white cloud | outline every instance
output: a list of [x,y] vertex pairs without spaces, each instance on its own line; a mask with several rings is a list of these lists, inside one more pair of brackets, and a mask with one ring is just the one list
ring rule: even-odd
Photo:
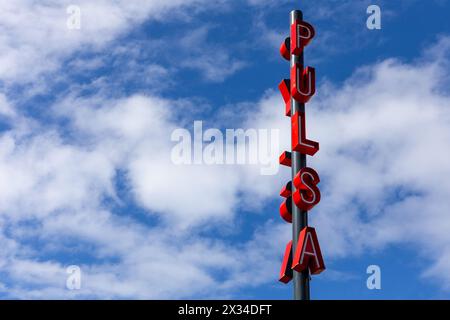
[[30,83],[46,72],[58,70],[63,59],[83,49],[100,49],[120,35],[130,30],[147,19],[157,20],[167,16],[177,17],[177,12],[188,7],[195,11],[196,7],[206,6],[204,1],[198,0],[131,1],[123,0],[113,2],[105,0],[96,1],[82,0],[75,2],[81,11],[81,30],[74,30],[67,28],[67,20],[70,16],[66,11],[67,7],[74,4],[73,1],[48,0],[44,1],[16,0],[18,1],[1,1],[0,6],[2,17],[0,24],[0,80],[10,83]]
[[245,67],[246,63],[231,57],[226,48],[207,41],[208,34],[210,31],[210,27],[204,26],[192,31],[181,39],[180,43],[180,47],[184,49],[186,53],[180,63],[183,67],[200,71],[205,79],[214,82],[222,82],[228,77]]
[[175,144],[170,139],[171,133],[176,127],[169,112],[174,103],[170,101],[151,97],[137,96],[116,101],[102,100],[102,106],[93,109],[92,101],[64,101],[65,108],[57,104],[56,109],[74,118],[74,131],[84,133],[88,141],[95,145],[95,149],[111,158],[117,168],[126,169],[130,188],[138,202],[149,210],[160,214],[167,219],[176,219],[175,224],[184,225],[198,222],[205,218],[228,218],[236,203],[236,195],[238,191],[238,175],[233,167],[198,165],[186,166],[173,164],[170,158],[172,148]]
[[[244,168],[229,166],[177,166],[170,163],[170,134],[175,126],[169,110],[176,102],[154,97],[139,95],[113,101],[100,96],[88,98],[68,98],[54,105],[55,116],[69,120],[63,132],[56,127],[48,128],[28,118],[21,118],[18,126],[4,133],[0,141],[0,216],[3,221],[4,239],[12,244],[4,254],[0,269],[7,274],[11,282],[6,284],[9,297],[35,298],[107,297],[164,298],[228,295],[240,287],[258,284],[245,275],[251,262],[258,264],[262,282],[268,272],[276,279],[278,265],[279,247],[283,246],[289,233],[280,231],[288,227],[280,223],[267,225],[256,232],[253,240],[232,246],[220,240],[191,233],[201,227],[213,230],[219,225],[232,227],[235,209],[240,203],[240,193],[247,187]],[[161,222],[149,225],[131,216],[124,216],[114,213],[126,204],[118,197],[115,182],[117,170],[125,171],[126,188],[139,205],[158,218]],[[64,288],[66,276],[65,267],[76,262],[80,253],[95,257],[94,262],[80,266],[83,272],[83,290],[74,293]],[[58,253],[71,256],[67,261],[47,260],[45,256]],[[266,185],[262,190],[272,192]],[[252,173],[260,174],[256,167]]]
[[14,109],[9,102],[4,94],[0,94],[0,116],[8,117],[12,117],[16,115],[16,113]]

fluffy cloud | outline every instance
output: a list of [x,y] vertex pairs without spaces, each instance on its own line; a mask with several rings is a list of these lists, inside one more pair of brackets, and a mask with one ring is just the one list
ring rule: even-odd
[[0,6],[2,17],[0,24],[0,79],[8,84],[25,83],[32,83],[45,72],[57,70],[63,60],[72,54],[86,49],[99,50],[116,38],[148,19],[159,20],[170,14],[173,18],[182,17],[181,11],[186,8],[195,11],[205,7],[205,2],[200,0],[184,1],[179,0],[161,1],[128,1],[122,0],[113,2],[104,0],[94,2],[86,0],[76,1],[76,5],[81,11],[81,29],[71,29],[66,26],[73,12],[67,10],[74,2],[67,0],[62,1],[52,0],[41,1],[23,0],[17,1],[1,1]]
[[[112,101],[100,96],[85,98],[68,97],[54,105],[54,114],[65,124],[64,128],[45,126],[29,118],[18,116],[14,122],[18,124],[2,134],[0,142],[1,155],[0,162],[0,214],[5,243],[12,243],[6,247],[0,268],[8,276],[7,297],[37,298],[76,297],[124,297],[147,298],[207,296],[225,296],[244,286],[260,284],[268,273],[275,279],[279,250],[287,240],[289,233],[284,225],[270,223],[258,230],[248,242],[231,246],[220,240],[190,233],[196,230],[213,230],[220,226],[232,226],[235,210],[240,204],[241,194],[249,184],[241,181],[243,177],[251,178],[258,170],[249,175],[244,168],[234,166],[176,165],[171,162],[170,155],[173,144],[170,135],[175,126],[169,110],[177,102],[155,97],[139,95]],[[92,263],[79,263],[83,272],[83,290],[74,293],[65,289],[65,267],[78,261],[79,254],[91,257]],[[118,193],[132,196],[134,203],[146,210],[136,216],[118,214],[122,207],[127,205]],[[260,265],[261,281],[250,283],[246,275],[250,262]],[[119,172],[124,172],[124,186],[118,187]],[[56,254],[70,257],[62,260],[45,258]],[[158,218],[153,223],[145,223],[147,214]],[[261,190],[252,190],[261,196]]]
[[[0,98],[0,115],[5,123],[0,140],[0,222],[3,247],[0,268],[8,277],[0,286],[3,296],[14,297],[188,297],[195,293],[205,295],[222,290],[214,270],[228,270],[230,280],[247,267],[236,258],[241,254],[236,249],[208,238],[191,237],[188,232],[175,232],[177,226],[183,229],[216,218],[223,221],[231,217],[235,203],[237,178],[220,168],[209,167],[183,168],[167,165],[171,149],[170,133],[174,126],[167,112],[177,102],[153,97],[135,96],[114,101],[99,95],[87,99],[67,98],[54,104],[54,117],[68,122],[68,127],[42,122],[26,115],[2,94]],[[81,49],[100,50],[116,37],[148,18],[161,19],[167,13],[177,16],[178,10],[190,5],[194,10],[200,1],[127,2],[78,2],[82,15],[81,30],[66,29],[68,2],[54,1],[39,2],[18,1],[0,4],[4,16],[0,25],[3,35],[0,39],[0,79],[6,86],[27,83],[37,85],[36,79],[44,74],[51,74],[59,68],[64,59]],[[91,257],[92,263],[82,265],[85,286],[78,296],[65,290],[65,267],[77,259],[79,253]],[[117,214],[125,204],[117,192],[128,194],[147,212],[136,218]],[[102,63],[97,59],[89,66],[77,58],[68,65],[97,68]],[[145,214],[158,215],[164,222],[146,225]],[[117,184],[122,170],[125,174],[124,190],[118,190]],[[184,274],[177,271],[176,259],[182,259]],[[68,256],[67,261],[49,258],[54,254]],[[166,72],[156,64],[148,73]],[[34,93],[27,93],[21,104]],[[166,225],[175,218],[179,223]],[[226,65],[229,58],[224,56]]]
[[[244,67],[245,63],[236,59],[232,58],[225,48],[217,45],[213,45],[207,41],[208,33],[210,28],[203,26],[191,32],[180,40],[180,47],[185,49],[187,53],[181,63],[182,66],[188,68],[200,71],[205,79],[214,82],[223,82],[228,77]],[[204,50],[207,46],[208,50]]]

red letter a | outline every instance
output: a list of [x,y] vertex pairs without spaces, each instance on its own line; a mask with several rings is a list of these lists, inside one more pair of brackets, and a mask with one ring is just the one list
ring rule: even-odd
[[296,250],[293,261],[292,268],[298,272],[302,272],[308,267],[311,274],[318,274],[325,270],[325,267],[320,248],[316,233],[314,228],[310,227],[305,227],[300,233],[298,242]]

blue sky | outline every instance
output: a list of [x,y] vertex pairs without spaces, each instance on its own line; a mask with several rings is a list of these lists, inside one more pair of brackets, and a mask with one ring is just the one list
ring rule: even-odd
[[[290,175],[282,166],[276,175],[262,176],[258,165],[173,165],[171,133],[182,127],[192,132],[194,120],[201,120],[205,129],[280,129],[279,153],[289,145],[289,123],[283,116],[282,98],[277,89],[278,82],[289,76],[288,64],[279,55],[278,47],[289,32],[289,11],[303,9],[305,20],[316,26],[316,36],[305,52],[305,63],[316,68],[317,90],[307,107],[308,136],[321,143],[321,150],[308,162],[321,176],[322,202],[310,212],[310,222],[316,228],[328,270],[312,279],[312,299],[446,299],[450,297],[450,227],[448,191],[450,122],[449,74],[450,48],[449,1],[424,1],[219,1],[213,4],[202,0],[128,1],[19,1],[0,4],[0,221],[0,298],[21,298],[106,299],[110,298],[165,299],[192,298],[291,299],[293,287],[276,281],[285,244],[291,235],[290,227],[278,215],[279,191]],[[366,289],[366,267],[377,264],[381,269],[381,290]],[[373,3],[381,7],[381,30],[366,29],[367,7]],[[67,266],[78,265],[83,275],[80,290],[66,289]],[[76,4],[81,10],[81,29],[67,29],[67,5]]]

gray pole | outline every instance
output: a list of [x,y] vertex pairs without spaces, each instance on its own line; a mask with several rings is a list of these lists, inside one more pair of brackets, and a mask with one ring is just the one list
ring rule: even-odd
[[[309,275],[308,269],[300,273],[294,270],[293,271],[294,300],[310,300]],[[296,205],[292,205],[292,216],[293,238],[293,244],[292,248],[294,256],[297,245],[300,231],[308,225],[307,211],[301,211]],[[291,150],[292,154],[292,181],[297,173],[303,168],[306,167],[306,155]],[[291,97],[291,117],[298,111],[304,112],[305,108],[304,103],[300,103]],[[304,63],[303,51],[299,56],[291,54],[290,65],[292,67],[297,63],[303,67]],[[291,25],[298,19],[303,20],[303,15],[301,10],[293,10],[290,14],[290,21]],[[295,187],[292,182],[292,194],[295,190]],[[291,79],[291,81],[295,81],[295,79]]]

